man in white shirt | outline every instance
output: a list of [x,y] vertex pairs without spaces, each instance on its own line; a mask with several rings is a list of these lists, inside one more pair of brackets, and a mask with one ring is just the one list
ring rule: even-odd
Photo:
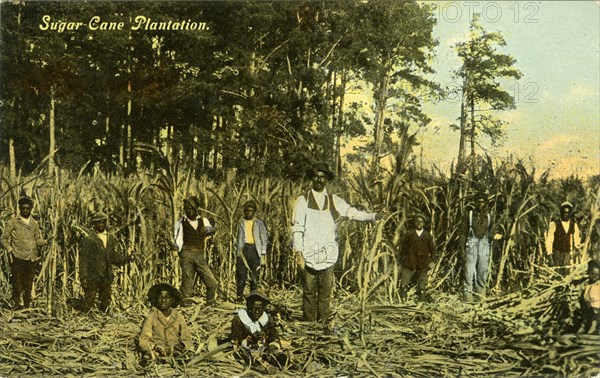
[[346,217],[350,219],[361,221],[375,221],[380,218],[377,214],[360,211],[353,207],[337,196],[327,192],[325,184],[333,179],[334,175],[325,163],[318,163],[310,173],[310,177],[312,181],[312,189],[305,194],[297,198],[294,210],[292,233],[294,253],[299,267],[303,270],[303,316],[306,321],[319,321],[327,325],[329,316],[330,299],[334,281],[334,265],[337,261],[339,256],[336,221],[340,217]]
[[566,275],[567,271],[565,267],[571,264],[574,253],[576,249],[580,248],[581,244],[580,231],[578,225],[572,217],[573,213],[573,206],[570,202],[566,201],[560,205],[560,220],[551,221],[549,227],[546,237],[546,250],[550,260],[551,265],[559,267],[559,272]]

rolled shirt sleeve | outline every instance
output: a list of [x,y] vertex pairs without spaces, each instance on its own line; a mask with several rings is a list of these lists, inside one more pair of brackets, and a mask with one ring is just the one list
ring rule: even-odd
[[11,253],[13,252],[13,248],[11,244],[11,235],[15,228],[15,223],[12,219],[8,221],[2,234],[1,241],[2,246],[9,252],[7,253]]
[[294,209],[293,217],[292,234],[293,247],[294,251],[302,251],[304,244],[304,237],[305,229],[306,213],[307,203],[304,197],[300,196],[297,200]]
[[182,224],[182,220],[181,218],[175,223],[174,230],[174,244],[178,249],[180,252],[183,246],[183,235]]
[[577,223],[574,223],[574,228],[573,239],[574,247],[577,249],[581,248],[582,244],[580,232],[580,230]]
[[265,256],[267,252],[268,240],[268,231],[265,224],[262,220],[257,220],[258,224],[259,234],[260,243],[257,243],[257,245],[260,244],[260,250],[258,251],[261,256]]
[[333,194],[333,199],[336,209],[341,216],[349,218],[348,219],[360,221],[376,221],[376,213],[372,213],[359,210],[351,206],[345,201],[339,197]]
[[556,230],[556,227],[555,222],[551,221],[549,227],[546,237],[546,250],[548,255],[552,255],[553,251],[554,234]]

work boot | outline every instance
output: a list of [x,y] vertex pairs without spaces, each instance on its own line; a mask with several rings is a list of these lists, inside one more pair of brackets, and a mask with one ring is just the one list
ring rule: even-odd
[[418,300],[421,302],[427,303],[431,303],[433,300],[433,299],[429,294],[425,293],[418,293]]
[[476,302],[481,302],[485,300],[486,292],[486,290],[485,289],[477,290],[476,288],[475,292],[474,299]]
[[400,289],[400,297],[402,302],[406,302],[407,298],[407,291],[405,287],[401,286]]
[[462,298],[463,300],[463,302],[470,303],[474,302],[473,301],[473,295],[470,293],[464,293]]

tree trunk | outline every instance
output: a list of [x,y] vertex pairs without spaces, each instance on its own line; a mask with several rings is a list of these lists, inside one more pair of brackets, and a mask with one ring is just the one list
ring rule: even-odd
[[125,128],[125,124],[121,124],[120,136],[119,157],[119,165],[121,170],[123,170],[125,163],[125,145],[126,141]]
[[470,139],[471,155],[474,156],[475,154],[475,147],[476,127],[474,115],[474,100],[473,96],[470,96],[470,105],[469,103],[470,109],[470,124],[471,128],[470,135],[471,141]]
[[376,106],[377,110],[375,119],[374,132],[375,145],[372,166],[373,172],[378,165],[378,163],[383,143],[385,112],[388,96],[389,75],[386,71],[386,73],[379,85],[379,89],[376,100]]
[[49,128],[49,153],[48,170],[50,175],[53,175],[55,172],[55,162],[54,158],[55,154],[55,97],[54,99],[55,91],[52,86],[50,93],[50,105]]
[[466,158],[465,152],[467,120],[467,101],[468,93],[467,82],[466,77],[463,81],[462,94],[461,103],[460,126],[460,135],[458,157],[457,168],[461,170]]
[[132,168],[130,164],[134,165],[132,151],[133,150],[132,133],[131,117],[132,111],[132,95],[131,97],[132,88],[131,81],[128,81],[128,91],[127,114],[127,131],[125,143],[126,151],[125,159],[125,163],[127,168]]
[[343,110],[345,98],[345,90],[347,82],[347,72],[344,70],[342,74],[341,85],[340,97],[338,109],[338,115],[336,124],[335,147],[335,168],[337,175],[341,174],[342,167],[341,158],[341,136],[343,132],[343,124],[344,120],[343,115]]
[[17,178],[16,177],[16,159],[15,155],[14,138],[10,137],[9,140],[9,159],[10,175],[11,179]]

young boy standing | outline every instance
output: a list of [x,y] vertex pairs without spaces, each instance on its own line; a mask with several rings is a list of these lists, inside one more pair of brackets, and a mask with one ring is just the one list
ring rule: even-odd
[[404,238],[401,245],[401,249],[403,257],[402,261],[400,293],[402,300],[406,300],[408,287],[413,276],[417,274],[417,293],[419,300],[430,300],[425,294],[429,269],[433,269],[435,258],[435,249],[432,237],[430,233],[424,229],[425,223],[425,217],[422,215],[417,215],[414,220],[415,229],[407,233]]
[[39,259],[38,248],[44,246],[45,242],[42,237],[39,224],[31,215],[34,203],[29,196],[23,196],[18,200],[19,214],[7,222],[1,239],[2,245],[7,251],[10,264],[13,290],[12,294],[15,310],[30,307],[31,303],[31,295],[35,271],[35,262]]
[[140,348],[145,355],[153,359],[158,357],[175,356],[179,356],[192,348],[192,338],[185,319],[181,313],[173,307],[178,306],[181,300],[181,293],[174,287],[165,283],[160,283],[151,287],[147,295],[150,302],[154,308],[144,321],[142,327],[139,337],[139,344]]
[[268,240],[268,233],[265,225],[263,221],[255,217],[257,207],[255,201],[248,201],[243,205],[244,217],[239,222],[238,227],[237,250],[236,275],[236,292],[239,303],[244,300],[244,290],[248,273],[250,273],[250,291],[258,289],[259,274],[260,276],[259,267],[266,265],[266,256]]
[[79,252],[80,256],[79,268],[80,272],[80,279],[84,292],[84,297],[82,307],[83,312],[89,311],[94,305],[97,294],[99,298],[98,308],[102,312],[106,312],[110,304],[111,298],[111,288],[114,278],[113,265],[121,265],[133,261],[135,255],[125,256],[117,251],[117,238],[112,234],[107,232],[108,215],[102,212],[98,212],[92,217],[93,229],[83,241]]

